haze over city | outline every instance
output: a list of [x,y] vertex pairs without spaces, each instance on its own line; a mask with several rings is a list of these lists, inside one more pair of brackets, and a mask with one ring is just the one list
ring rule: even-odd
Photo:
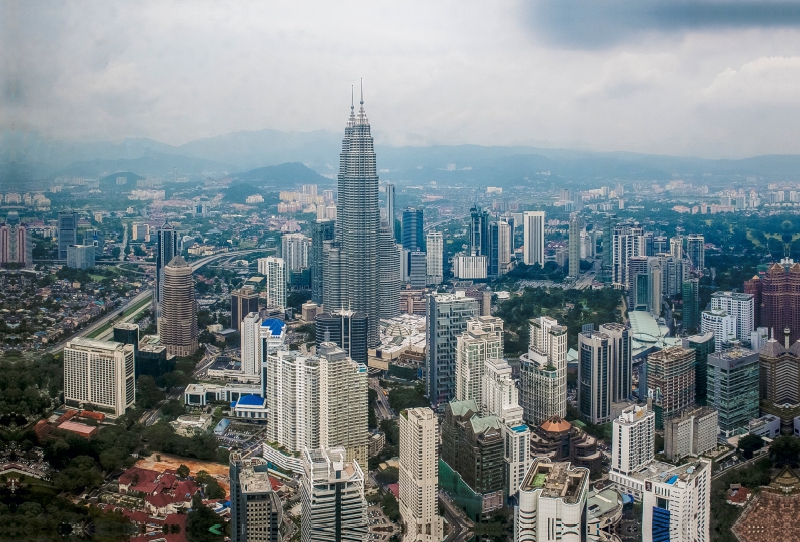
[[519,145],[738,159],[761,154],[792,154],[800,151],[800,5],[793,1],[621,2],[532,1],[488,4],[480,2],[387,3],[135,2],[27,2],[8,0],[0,6],[3,23],[0,81],[4,90],[0,123],[5,134],[36,132],[47,139],[95,141],[145,137],[176,145],[196,139],[244,130],[274,129],[284,131],[338,130],[349,105],[350,88],[363,79],[378,144],[398,146],[442,144]]

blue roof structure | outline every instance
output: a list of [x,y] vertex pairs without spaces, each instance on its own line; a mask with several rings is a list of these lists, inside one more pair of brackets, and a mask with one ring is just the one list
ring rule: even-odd
[[281,320],[274,318],[269,318],[262,321],[261,327],[268,327],[272,335],[280,335],[282,331],[285,326],[285,322]]
[[257,395],[250,394],[240,397],[238,401],[233,406],[262,406],[264,403],[264,399]]

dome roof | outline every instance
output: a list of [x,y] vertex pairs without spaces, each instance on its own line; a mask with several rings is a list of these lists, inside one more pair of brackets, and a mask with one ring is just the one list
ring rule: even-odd
[[560,433],[561,432],[568,431],[572,426],[569,422],[558,416],[553,416],[541,424],[541,429],[548,432]]

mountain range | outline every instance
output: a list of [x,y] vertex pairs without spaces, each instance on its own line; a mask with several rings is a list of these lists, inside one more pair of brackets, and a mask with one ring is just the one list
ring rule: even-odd
[[[267,129],[256,131],[244,131],[195,140],[176,147],[147,138],[129,138],[122,141],[74,142],[45,139],[33,133],[22,137],[10,132],[0,134],[0,193],[8,186],[37,181],[47,182],[58,176],[104,177],[119,171],[169,178],[176,170],[179,175],[200,178],[234,177],[247,182],[322,182],[305,168],[332,179],[337,172],[342,134],[327,131],[287,132]],[[800,155],[768,155],[736,160],[722,160],[617,152],[599,152],[519,146],[439,145],[423,147],[393,147],[376,145],[379,174],[382,180],[504,186],[540,181],[551,182],[558,179],[566,181],[665,180],[690,177],[696,183],[703,178],[739,180],[755,177],[765,180],[796,180],[800,175]],[[286,166],[278,170],[267,169],[282,164]]]

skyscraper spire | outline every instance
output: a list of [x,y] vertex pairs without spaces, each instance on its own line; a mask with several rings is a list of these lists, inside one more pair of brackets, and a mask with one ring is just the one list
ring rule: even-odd
[[363,78],[361,78],[360,83],[361,96],[360,101],[360,105],[362,105],[362,107],[364,103],[363,98]]
[[351,85],[351,111],[354,110],[354,87],[355,86]]

